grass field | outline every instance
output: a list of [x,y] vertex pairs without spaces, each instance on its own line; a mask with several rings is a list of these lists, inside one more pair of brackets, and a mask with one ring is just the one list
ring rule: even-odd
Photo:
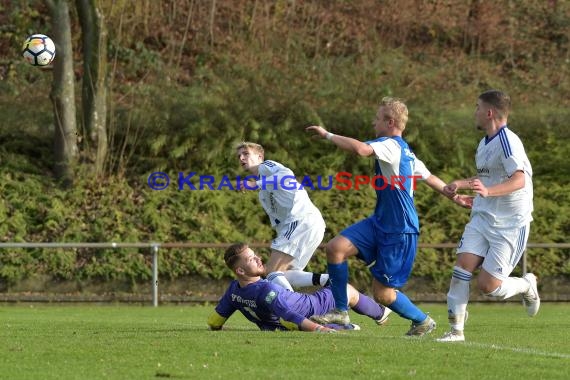
[[536,318],[528,318],[522,306],[517,303],[470,304],[470,317],[466,332],[467,342],[448,344],[435,342],[433,338],[441,335],[447,328],[445,304],[421,304],[440,323],[434,335],[426,338],[408,338],[403,336],[409,327],[407,322],[396,315],[391,316],[387,326],[379,327],[363,317],[353,314],[353,321],[361,325],[361,331],[326,334],[294,332],[261,332],[239,315],[235,315],[227,322],[225,331],[213,332],[207,330],[205,321],[214,306],[172,306],[76,305],[0,305],[0,379],[151,379],[162,378],[185,379],[410,379],[567,379],[570,372],[570,303],[545,303]]

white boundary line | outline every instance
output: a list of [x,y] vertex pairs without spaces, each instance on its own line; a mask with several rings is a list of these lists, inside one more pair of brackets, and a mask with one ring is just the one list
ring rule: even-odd
[[[468,346],[474,348],[487,349],[491,349],[499,351],[510,351],[515,353],[519,353],[537,356],[558,358],[565,359],[570,359],[570,354],[555,352],[550,352],[538,350],[531,348],[521,348],[501,346],[495,344],[491,344],[472,342],[438,342],[430,336],[426,337],[395,336],[382,336],[382,339],[401,339],[410,341],[435,343],[436,345],[459,346]],[[346,333],[349,335],[352,333],[348,332]]]
[[537,350],[530,348],[526,348],[506,347],[500,346],[493,344],[488,344],[472,342],[464,342],[462,343],[459,342],[455,343],[440,343],[443,344],[461,344],[478,348],[499,350],[500,351],[510,351],[518,353],[528,354],[538,356],[551,357],[567,359],[570,359],[570,354],[567,354],[555,352],[548,352]]

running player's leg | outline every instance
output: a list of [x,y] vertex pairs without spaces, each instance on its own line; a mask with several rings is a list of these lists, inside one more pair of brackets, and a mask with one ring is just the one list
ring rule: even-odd
[[457,256],[456,263],[453,269],[450,285],[447,295],[448,319],[450,327],[450,331],[445,333],[438,341],[445,342],[449,342],[464,341],[464,329],[467,316],[467,306],[469,301],[470,289],[470,282],[473,276],[474,270],[481,265],[486,255],[489,248],[489,244],[486,235],[482,233],[482,225],[477,217],[467,224],[457,249]]
[[375,247],[373,218],[368,218],[348,227],[328,243],[326,248],[327,254],[327,267],[331,283],[330,285],[335,301],[336,309],[324,315],[317,315],[312,317],[313,320],[322,324],[332,323],[349,324],[350,320],[348,313],[349,308],[347,292],[348,278],[348,257],[357,255],[367,264],[371,263],[375,254]]
[[379,324],[384,324],[387,319],[387,314],[390,312],[386,312],[387,308],[377,303],[371,298],[355,289],[352,285],[349,284],[347,289],[349,302],[349,305],[356,313],[367,316],[372,319]]
[[498,230],[496,229],[491,229],[487,232],[490,242],[490,247],[486,257],[482,265],[482,270],[478,277],[478,285],[480,290],[487,296],[502,300],[507,299],[519,294],[523,294],[523,300],[529,316],[534,316],[538,311],[540,304],[540,300],[536,286],[536,277],[533,273],[528,273],[521,277],[510,276],[515,266],[517,265],[525,250],[528,237],[529,224],[519,228],[505,229]]
[[336,324],[347,325],[351,322],[348,314],[349,306],[349,301],[347,289],[348,283],[348,267],[347,258],[351,255],[356,254],[356,249],[348,239],[342,236],[337,236],[327,244],[327,268],[329,273],[330,287],[332,293],[335,301],[335,309],[321,315],[315,315],[310,318],[314,321],[323,324]]
[[289,268],[294,258],[289,254],[278,250],[272,245],[271,253],[266,265],[266,278],[271,282],[281,286],[286,289],[293,291],[293,287],[287,279],[284,272]]
[[266,265],[267,275],[267,279],[272,282],[276,283],[290,290],[294,287],[304,287],[314,285],[320,285],[326,283],[329,276],[303,271],[315,251],[322,241],[325,229],[325,225],[324,221],[320,215],[306,215],[308,216],[304,219],[281,226],[277,229],[278,237],[272,241],[272,250],[271,255]]
[[324,286],[328,283],[329,276],[325,273],[316,273],[305,271],[306,266],[323,240],[325,229],[325,224],[320,214],[315,215],[308,215],[303,220],[299,221],[297,226],[293,231],[288,234],[289,238],[288,249],[291,254],[292,252],[293,260],[290,266],[284,273],[287,279],[293,287]]
[[416,254],[418,234],[387,234],[377,233],[378,245],[377,258],[374,265],[370,268],[373,276],[373,291],[376,301],[389,308],[402,317],[411,321],[412,325],[407,335],[421,336],[429,333],[435,329],[436,324],[427,314],[420,309],[402,292],[395,289],[404,286],[408,279],[412,269]]

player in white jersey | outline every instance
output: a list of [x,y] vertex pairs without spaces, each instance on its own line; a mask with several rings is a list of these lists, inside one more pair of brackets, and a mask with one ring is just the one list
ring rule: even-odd
[[465,340],[463,331],[467,314],[467,305],[469,298],[469,284],[473,273],[479,266],[478,284],[479,290],[490,297],[502,300],[521,293],[529,316],[537,315],[540,304],[536,276],[531,273],[525,274],[522,278],[509,276],[521,258],[526,247],[533,208],[532,168],[519,137],[506,126],[511,104],[510,96],[498,90],[489,90],[479,96],[475,112],[476,127],[486,132],[477,149],[476,156],[477,177],[454,181],[445,187],[444,191],[450,196],[462,189],[469,189],[476,193],[471,214],[471,220],[466,226],[457,250],[458,254],[447,296],[448,314],[451,330],[438,340],[442,342],[456,342]]
[[266,266],[268,280],[291,290],[295,287],[302,287],[314,285],[325,285],[328,280],[328,274],[320,274],[303,271],[311,257],[323,240],[325,229],[325,222],[318,208],[313,204],[304,188],[297,182],[293,172],[288,168],[277,162],[264,159],[264,150],[261,145],[249,142],[243,142],[237,148],[237,154],[241,167],[256,176],[256,180],[248,183],[247,188],[259,189],[259,199],[270,220],[271,226],[276,230],[277,234],[271,245],[271,254]]

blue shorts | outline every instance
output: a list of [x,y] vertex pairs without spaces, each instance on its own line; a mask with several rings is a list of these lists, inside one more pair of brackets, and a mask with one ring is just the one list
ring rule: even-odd
[[359,251],[357,257],[365,262],[374,278],[387,287],[399,288],[405,285],[411,272],[416,255],[418,239],[418,234],[414,233],[385,233],[380,230],[377,217],[373,216],[353,224],[339,233],[350,241]]

